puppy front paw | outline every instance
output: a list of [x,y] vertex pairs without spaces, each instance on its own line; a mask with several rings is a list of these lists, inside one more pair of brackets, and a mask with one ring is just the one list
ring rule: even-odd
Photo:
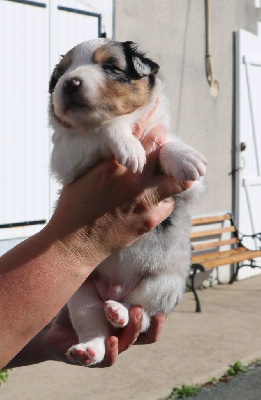
[[78,363],[84,366],[90,366],[98,363],[102,361],[104,357],[105,353],[105,346],[104,339],[95,339],[91,341],[84,343],[80,343],[69,348],[66,354],[68,360],[74,363]]
[[112,147],[111,145],[111,150],[116,159],[118,163],[126,167],[134,173],[138,172],[142,172],[143,169],[146,162],[146,154],[144,149],[139,141],[133,136],[129,135],[123,140],[114,141]]
[[128,309],[122,305],[122,304],[112,300],[111,300],[104,302],[104,309],[106,316],[108,320],[114,327],[121,328],[127,325],[129,320],[129,316]]
[[200,180],[199,179],[206,174],[206,169],[207,161],[204,156],[197,151],[193,148],[182,143],[183,144],[172,142],[170,142],[163,146],[160,152],[159,158],[161,166],[166,175],[172,176],[181,182],[192,181]]

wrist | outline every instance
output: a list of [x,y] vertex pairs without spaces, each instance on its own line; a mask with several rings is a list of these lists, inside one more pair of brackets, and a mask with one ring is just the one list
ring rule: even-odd
[[102,244],[102,240],[99,238],[99,234],[93,229],[87,226],[75,229],[72,225],[62,221],[54,215],[53,217],[44,229],[52,242],[53,250],[61,259],[65,259],[67,263],[71,263],[71,266],[76,268],[80,273],[88,274],[108,256],[109,256],[109,253]]

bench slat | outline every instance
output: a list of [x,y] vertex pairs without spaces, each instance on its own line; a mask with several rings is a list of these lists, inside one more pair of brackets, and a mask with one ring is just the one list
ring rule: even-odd
[[242,252],[247,252],[248,250],[244,247],[243,246],[236,249],[232,249],[224,251],[219,251],[208,253],[201,254],[193,256],[192,257],[191,259],[192,263],[199,263],[217,259],[221,259],[223,257],[231,256],[234,254],[236,254]]
[[191,232],[190,237],[191,239],[195,238],[212,236],[228,232],[235,232],[235,230],[236,230],[234,226],[230,226],[228,227],[219,228],[200,231],[195,231]]
[[191,222],[193,226],[198,225],[211,223],[220,222],[231,219],[231,215],[228,213],[226,214],[206,217],[194,218],[191,219]]
[[235,238],[219,241],[212,242],[196,243],[192,243],[193,249],[193,251],[199,251],[207,249],[220,247],[226,245],[230,245],[235,244],[239,242],[237,238],[235,236]]
[[245,252],[239,252],[236,254],[229,257],[220,258],[202,263],[205,269],[212,269],[222,265],[231,264],[246,260],[251,260],[258,257],[261,257],[261,251],[254,251],[248,250]]

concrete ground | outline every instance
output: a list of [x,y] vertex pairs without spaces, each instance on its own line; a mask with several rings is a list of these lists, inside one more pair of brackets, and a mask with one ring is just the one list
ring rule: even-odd
[[244,364],[248,364],[261,356],[261,275],[229,285],[219,285],[199,292],[202,303],[202,314],[194,312],[195,304],[191,293],[186,293],[181,302],[175,310],[167,319],[162,336],[159,342],[153,345],[145,346],[134,346],[129,350],[121,355],[115,367],[104,369],[90,369],[66,365],[55,362],[48,362],[34,366],[18,368],[12,371],[7,381],[0,387],[0,398],[6,400],[67,400],[71,399],[80,400],[86,399],[97,400],[157,400],[169,394],[172,388],[183,383],[190,384],[201,384],[214,377],[218,378],[233,364],[239,360]]

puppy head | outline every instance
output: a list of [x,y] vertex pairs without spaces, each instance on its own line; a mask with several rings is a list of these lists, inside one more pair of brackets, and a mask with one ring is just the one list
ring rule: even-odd
[[104,39],[97,39],[87,42],[83,42],[69,51],[55,68],[52,74],[49,85],[50,99],[50,110],[52,115],[58,123],[69,129],[77,132],[88,126],[97,126],[119,116],[131,113],[148,103],[152,96],[155,83],[155,77],[159,69],[158,65],[139,51],[133,42],[116,42]]

